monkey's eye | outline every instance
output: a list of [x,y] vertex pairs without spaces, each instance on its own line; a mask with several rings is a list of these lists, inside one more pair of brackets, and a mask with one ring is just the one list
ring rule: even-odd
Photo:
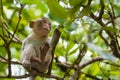
[[44,20],[41,21],[42,25],[43,24],[47,22]]
[[42,24],[40,23],[39,22],[38,27],[42,27]]

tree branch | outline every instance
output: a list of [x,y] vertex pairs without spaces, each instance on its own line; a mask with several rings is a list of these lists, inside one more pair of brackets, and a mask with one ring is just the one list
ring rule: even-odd
[[97,57],[93,58],[90,60],[80,65],[79,68],[82,69],[90,64],[94,63],[95,62],[104,60],[104,59],[100,57]]
[[9,42],[7,43],[6,41],[5,46],[6,50],[8,54],[8,77],[11,77],[12,72],[11,69],[11,57],[10,44],[12,41],[16,32],[21,19],[21,14],[22,10],[24,7],[25,6],[21,4],[21,7],[19,11],[19,19],[17,23],[16,27],[12,36]]
[[64,28],[62,27],[64,26],[59,26],[56,30],[55,28],[53,35],[51,43],[51,51],[49,51],[51,55],[52,53],[52,60],[49,67],[48,72],[47,74],[51,75],[52,64],[53,62],[54,56],[54,52],[57,44],[59,40],[61,34],[60,29]]
[[[39,72],[39,76],[49,78],[58,79],[56,80],[61,80],[63,79],[57,76],[51,75],[51,76],[46,74],[40,73]],[[26,78],[32,76],[32,74],[23,74],[25,75],[16,76],[12,75],[10,78],[21,79],[22,78]],[[8,76],[0,76],[0,78],[9,78]]]

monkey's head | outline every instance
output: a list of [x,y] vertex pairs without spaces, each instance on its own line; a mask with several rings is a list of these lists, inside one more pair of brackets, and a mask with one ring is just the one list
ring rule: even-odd
[[49,18],[44,17],[40,18],[39,19],[30,21],[29,25],[31,29],[32,28],[35,33],[41,36],[47,36],[50,31],[51,27],[51,24],[49,20],[47,19]]

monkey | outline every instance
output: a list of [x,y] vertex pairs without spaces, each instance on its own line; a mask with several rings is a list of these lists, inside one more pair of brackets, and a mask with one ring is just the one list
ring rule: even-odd
[[21,53],[22,51],[21,58],[21,62],[24,68],[29,72],[33,74],[30,78],[29,80],[35,80],[36,77],[39,72],[45,73],[44,72],[49,68],[49,64],[50,64],[52,59],[52,55],[49,53],[50,49],[50,40],[48,36],[49,33],[51,29],[51,24],[49,20],[47,19],[49,18],[43,17],[36,20],[33,20],[29,22],[29,27],[32,28],[32,33],[29,35],[28,35],[27,39],[26,37],[24,41],[23,39],[22,46]]

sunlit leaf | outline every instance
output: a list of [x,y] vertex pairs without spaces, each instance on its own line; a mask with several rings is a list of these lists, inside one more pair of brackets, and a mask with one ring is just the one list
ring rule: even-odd
[[[62,23],[67,20],[68,16],[66,9],[65,9],[61,6],[59,4],[57,1],[58,0],[47,0],[46,2],[48,6],[48,7],[50,10],[50,14],[55,20],[60,19],[61,19]],[[59,20],[58,21],[61,23]]]
[[68,55],[71,55],[75,53],[76,51],[80,49],[80,46],[79,46],[68,53],[70,54]]
[[120,74],[118,70],[114,70],[114,71],[109,72],[114,75],[115,77],[116,75],[120,77]]
[[85,74],[81,74],[80,80],[86,80],[86,78]]
[[3,45],[4,43],[4,42],[1,38],[0,40],[0,45]]
[[92,11],[94,12],[98,10],[100,6],[98,5],[100,4],[92,4],[91,7]]
[[59,55],[63,56],[65,53],[65,49],[62,45],[62,47],[58,45],[56,49],[56,56],[61,56]]
[[48,9],[46,5],[41,1],[40,2],[37,6],[36,8],[41,10],[42,15],[43,14],[47,13]]
[[100,71],[100,69],[97,63],[94,63],[90,65],[88,71],[87,69],[88,74],[95,75]]
[[75,43],[71,42],[68,42],[68,44],[66,50],[68,52],[74,47]]

